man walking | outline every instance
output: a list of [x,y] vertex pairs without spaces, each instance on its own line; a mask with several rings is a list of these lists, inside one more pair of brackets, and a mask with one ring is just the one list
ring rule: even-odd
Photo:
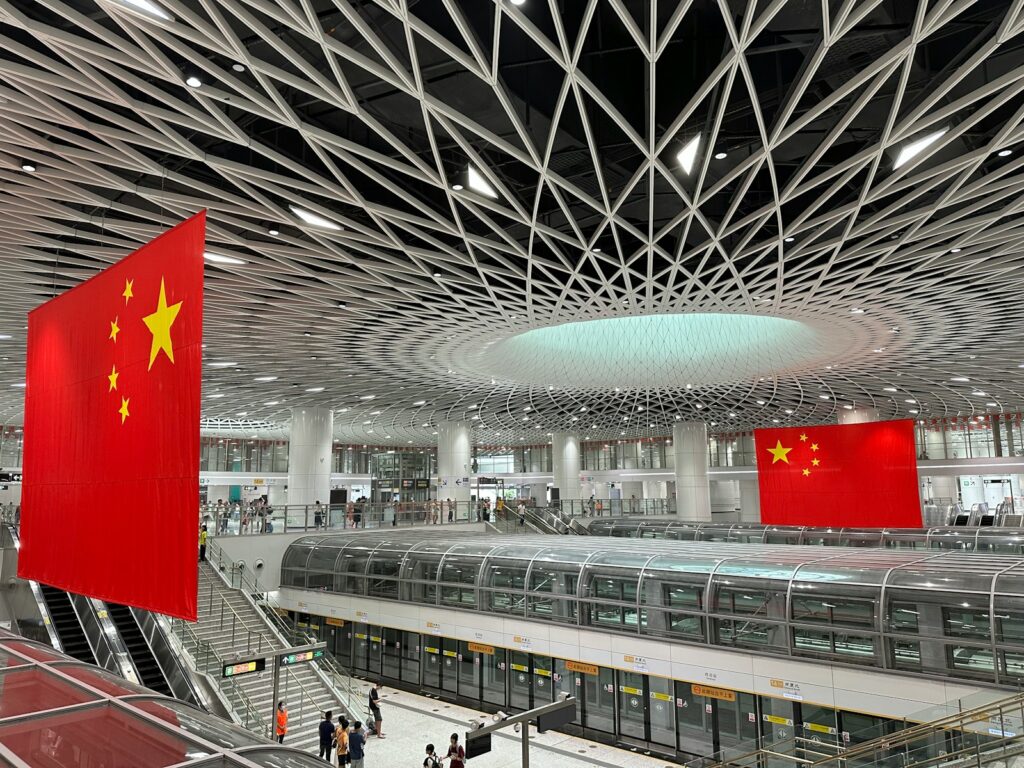
[[353,725],[353,730],[349,736],[349,749],[350,763],[353,768],[364,768],[365,746],[365,736],[361,722],[355,721]]
[[333,744],[335,736],[335,727],[332,718],[333,712],[329,710],[324,713],[324,718],[319,725],[319,757],[330,763]]

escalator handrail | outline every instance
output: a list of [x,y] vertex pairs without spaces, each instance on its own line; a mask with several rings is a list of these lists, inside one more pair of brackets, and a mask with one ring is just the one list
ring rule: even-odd
[[[164,617],[155,615],[148,611],[128,606],[128,610],[136,624],[174,698],[201,706],[202,699],[195,681],[187,665],[183,664],[180,656],[174,652],[168,637],[170,630],[165,624]],[[161,653],[153,646],[158,644],[161,648]]]
[[142,684],[141,678],[121,635],[106,606],[102,601],[70,592],[66,592],[72,608],[81,626],[87,642],[96,660],[97,665],[134,683]]
[[[59,652],[64,652],[63,645],[55,629],[49,609],[42,592],[39,582],[32,580],[26,580],[32,593],[35,602],[52,647]],[[4,523],[9,533],[16,549],[20,547],[20,541],[17,529],[13,524]]]

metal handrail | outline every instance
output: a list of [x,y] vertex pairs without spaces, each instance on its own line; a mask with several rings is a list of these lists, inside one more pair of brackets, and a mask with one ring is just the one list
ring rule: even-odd
[[[186,621],[179,619],[169,619],[171,633],[181,642],[182,646],[192,657],[195,672],[205,675],[233,706],[232,710],[244,727],[265,736],[270,736],[267,726],[259,711],[234,679],[223,677],[221,673],[225,661],[216,650],[211,643],[198,637]],[[245,715],[243,720],[239,711]]]
[[[790,749],[807,753],[810,749],[798,745],[806,741],[805,737],[797,737],[721,760],[701,759],[701,765],[707,768],[718,768],[762,765],[765,757],[786,760],[799,765],[827,766],[833,763],[843,767],[849,761],[872,756],[880,751],[888,753],[907,747],[913,742],[943,731],[964,731],[966,726],[991,720],[993,715],[997,713],[1001,727],[1005,721],[1003,715],[1007,709],[1018,711],[1024,720],[1024,693],[1016,695],[924,723],[911,725],[891,735],[879,736],[849,749],[844,749],[833,755],[819,753],[819,757],[810,760],[790,753]],[[1000,726],[999,737],[978,733],[972,735],[989,738],[988,745],[1010,741],[1024,741],[1024,733],[1015,732],[1007,736]],[[816,743],[813,748],[822,748],[830,745]],[[950,755],[944,755],[942,760],[947,761]]]

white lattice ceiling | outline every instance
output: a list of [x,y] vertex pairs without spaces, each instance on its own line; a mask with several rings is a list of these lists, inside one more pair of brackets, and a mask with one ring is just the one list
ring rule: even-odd
[[[481,443],[536,442],[553,429],[573,429],[593,438],[665,433],[677,417],[701,419],[730,430],[758,425],[830,421],[843,406],[875,406],[885,416],[970,414],[1021,408],[1024,148],[1024,3],[1003,1],[747,0],[221,0],[0,0],[0,335],[0,415],[1,423],[21,416],[25,313],[201,207],[210,211],[206,368],[205,417],[285,421],[290,406],[321,403],[335,407],[338,438],[362,442],[430,444],[439,419],[473,419]],[[611,330],[604,324],[535,331],[582,321],[685,313],[712,317],[636,321]]]

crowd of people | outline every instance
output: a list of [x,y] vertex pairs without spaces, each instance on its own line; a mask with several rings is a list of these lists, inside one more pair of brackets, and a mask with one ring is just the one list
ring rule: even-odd
[[[361,721],[351,722],[341,714],[335,718],[333,711],[327,710],[318,726],[319,744],[319,757],[329,763],[336,761],[337,766],[351,766],[355,768],[364,768],[368,738],[372,736],[379,740],[384,738],[381,705],[382,684],[378,682],[370,688],[368,699],[368,720],[365,726]],[[449,768],[465,768],[466,760],[464,747],[460,744],[458,733],[451,733],[447,752],[443,756],[438,753],[432,743],[426,745],[423,768],[441,768],[445,760],[449,761]],[[284,701],[279,701],[277,708],[275,727],[275,735],[278,742],[283,744],[288,732],[288,712]]]

